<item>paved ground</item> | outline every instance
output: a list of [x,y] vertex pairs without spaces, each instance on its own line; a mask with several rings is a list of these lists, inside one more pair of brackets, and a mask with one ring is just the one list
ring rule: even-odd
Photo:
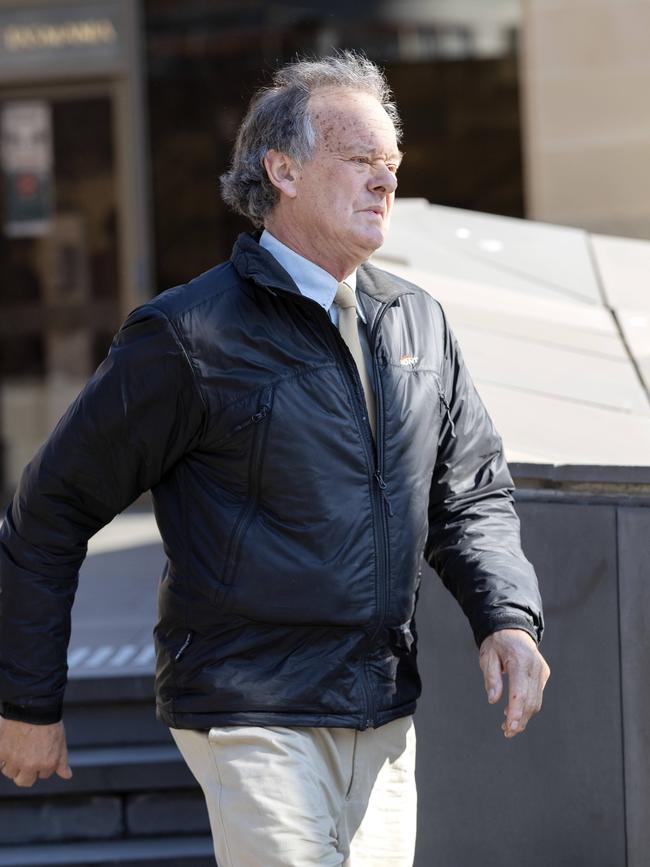
[[89,554],[82,568],[77,596],[73,612],[73,621],[69,655],[70,677],[76,677],[99,674],[111,675],[152,670],[154,657],[152,631],[156,616],[156,593],[164,561],[162,546],[152,512],[128,512],[117,518],[93,538],[89,545]]

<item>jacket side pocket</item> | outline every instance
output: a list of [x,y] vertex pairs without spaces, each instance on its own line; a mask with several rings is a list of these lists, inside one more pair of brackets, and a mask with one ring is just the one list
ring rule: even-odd
[[220,605],[223,613],[227,605],[228,592],[235,578],[241,547],[248,529],[254,517],[258,506],[265,445],[273,399],[273,388],[269,387],[262,392],[257,411],[248,419],[239,426],[239,430],[252,425],[252,437],[250,451],[248,477],[248,495],[235,521],[228,545],[221,585],[216,591],[213,602]]

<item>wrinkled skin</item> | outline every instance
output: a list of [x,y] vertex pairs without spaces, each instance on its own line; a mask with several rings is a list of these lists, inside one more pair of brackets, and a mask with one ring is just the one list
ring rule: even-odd
[[37,725],[0,718],[0,766],[2,774],[20,787],[30,787],[39,779],[45,779],[55,774],[64,779],[70,779],[72,775],[68,762],[67,748],[63,723],[59,722],[51,725]]
[[380,103],[370,94],[360,92],[321,90],[310,99],[310,112],[317,139],[316,149],[312,159],[300,165],[284,154],[271,150],[265,160],[268,176],[279,192],[279,201],[264,225],[275,237],[340,280],[345,278],[383,244],[387,234],[397,182],[396,176],[401,157],[393,124]]
[[523,732],[531,718],[541,708],[543,691],[550,674],[549,666],[539,652],[533,639],[523,630],[505,629],[491,634],[481,644],[479,658],[489,702],[494,705],[501,699],[504,689],[503,674],[508,674],[508,698],[505,710],[505,719],[501,727],[506,738],[511,738]]

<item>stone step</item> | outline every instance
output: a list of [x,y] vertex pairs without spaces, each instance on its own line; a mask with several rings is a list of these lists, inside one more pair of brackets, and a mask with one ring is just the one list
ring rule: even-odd
[[152,675],[120,675],[108,676],[102,674],[84,678],[77,677],[70,680],[67,685],[64,707],[64,722],[69,746],[95,746],[133,743],[167,743],[172,741],[167,728],[155,718],[155,705]]
[[8,846],[0,848],[0,867],[50,867],[55,864],[65,867],[143,867],[158,865],[165,867],[216,867],[210,835],[117,840],[112,841],[16,846]]
[[3,800],[0,805],[0,849],[12,845],[112,840],[122,838],[207,834],[211,831],[202,791],[181,791],[130,793],[126,795],[108,794],[81,796]]
[[114,746],[71,749],[69,755],[73,776],[71,780],[63,780],[56,776],[38,781],[31,788],[20,788],[0,775],[0,805],[6,798],[17,799],[59,795],[64,797],[85,793],[117,793],[186,789],[197,789],[197,784],[173,742],[168,744]]
[[195,867],[214,864],[208,818],[202,793],[179,753],[167,728],[155,719],[152,675],[72,678],[67,689],[64,714],[73,778],[65,781],[57,777],[37,781],[33,787],[20,789],[0,774],[0,865],[90,865],[153,865]]

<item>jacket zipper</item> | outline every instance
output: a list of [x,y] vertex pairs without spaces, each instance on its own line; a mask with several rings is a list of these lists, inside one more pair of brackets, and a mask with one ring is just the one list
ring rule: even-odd
[[[223,584],[229,586],[232,582],[239,556],[241,542],[253,517],[257,503],[260,485],[260,479],[259,466],[264,438],[258,426],[254,433],[254,437],[249,460],[249,495],[245,505],[239,514],[233,530],[226,558],[223,579]],[[266,391],[265,396],[268,402],[262,403],[257,412],[251,416],[235,428],[234,432],[244,429],[252,425],[257,425],[268,416],[271,409],[270,402],[270,390]]]
[[[351,397],[351,401],[360,430],[364,433],[363,440],[365,445],[368,465],[375,468],[371,473],[371,490],[375,491],[375,484],[378,484],[375,455],[372,443],[372,436],[367,415],[367,408],[359,374],[354,360],[350,363],[351,356],[348,348],[340,334],[330,319],[314,301],[303,298],[295,300],[303,305],[310,321],[324,315],[327,321],[322,323],[326,341],[333,348],[334,352],[344,363],[344,368],[348,370],[353,387]],[[374,704],[367,671],[368,659],[364,658],[361,664],[361,678],[365,701],[365,707],[361,722],[361,729],[364,730],[374,723]],[[378,544],[378,562],[382,564],[378,569],[377,598],[380,596],[378,588],[387,582],[384,576],[386,558],[382,551],[388,546],[385,538]],[[382,502],[374,493],[371,499],[373,509],[375,526],[383,526]],[[379,419],[381,407],[377,403],[377,440],[383,427]]]
[[378,582],[378,611],[376,627],[370,638],[370,644],[372,645],[383,627],[389,602],[389,550],[387,512],[390,517],[394,516],[388,493],[388,486],[383,478],[385,453],[384,442],[384,401],[383,388],[379,368],[379,359],[377,349],[377,337],[381,323],[386,314],[399,295],[384,304],[378,312],[372,325],[370,336],[370,344],[373,366],[377,412],[377,429],[376,433],[377,453],[377,461],[375,475],[380,494],[384,502],[384,508],[379,507],[382,543],[381,547],[382,553],[381,569],[382,581]]
[[[377,511],[380,519],[381,533],[381,543],[379,547],[381,554],[380,567],[378,571],[377,594],[377,621],[373,632],[368,639],[368,646],[372,647],[384,624],[389,604],[389,541],[386,511],[390,517],[394,516],[388,493],[388,486],[383,478],[385,453],[384,444],[384,401],[383,388],[379,370],[379,360],[377,350],[377,337],[382,320],[399,295],[397,295],[383,305],[376,316],[372,326],[369,340],[372,359],[375,390],[377,426],[376,435],[376,467],[374,475],[384,507],[380,501]],[[368,660],[366,656],[362,670],[362,679],[368,708],[366,726],[374,725],[376,712],[367,668]]]
[[238,433],[261,420],[268,410],[268,407],[262,406],[258,411],[231,429],[214,444],[214,448],[218,448]]
[[266,417],[270,409],[268,405],[265,404],[260,407],[260,410],[235,427],[231,433],[234,434],[243,430],[253,424],[257,423]]
[[[358,370],[346,344],[329,317],[315,301],[302,297],[294,297],[295,301],[303,305],[311,319],[314,315],[327,317],[327,326],[323,329],[327,341],[332,345],[348,371],[353,385],[352,403],[359,427],[366,433],[364,440],[369,465],[374,467],[371,488],[376,492],[371,498],[376,526],[381,527],[381,538],[377,547],[378,561],[376,590],[377,594],[377,608],[376,625],[366,644],[371,647],[382,628],[387,611],[389,546],[386,509],[392,517],[387,486],[383,478],[384,444],[383,393],[378,369],[379,365],[375,345],[379,327],[387,311],[401,294],[411,293],[401,293],[384,303],[374,320],[369,341],[373,360],[377,415],[376,454],[373,454],[372,438],[364,395]],[[368,660],[365,656],[362,665],[362,681],[366,702],[366,711],[362,720],[362,728],[366,729],[375,723],[375,708],[367,670]]]

